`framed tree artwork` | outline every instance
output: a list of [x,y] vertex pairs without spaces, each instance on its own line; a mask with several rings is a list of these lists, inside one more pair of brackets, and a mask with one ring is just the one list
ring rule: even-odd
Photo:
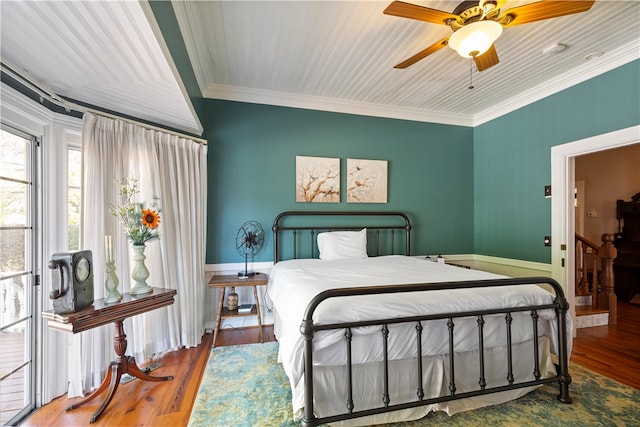
[[340,203],[340,158],[333,158],[296,156],[296,202],[315,202],[336,203]]
[[387,176],[388,162],[383,160],[347,159],[347,203],[387,203]]

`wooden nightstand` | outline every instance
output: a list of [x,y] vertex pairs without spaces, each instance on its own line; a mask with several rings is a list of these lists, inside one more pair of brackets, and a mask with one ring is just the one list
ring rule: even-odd
[[[223,275],[213,276],[209,282],[209,288],[220,288],[220,294],[218,302],[218,307],[214,332],[213,343],[214,348],[216,344],[216,339],[219,332],[221,320],[223,318],[250,316],[257,316],[260,342],[264,342],[262,322],[258,297],[257,286],[262,286],[267,284],[268,280],[268,275],[261,273],[256,273],[254,276],[242,279],[237,277],[237,275]],[[230,310],[224,306],[225,293],[227,288],[236,287],[245,287],[247,286],[253,287],[254,299],[255,305],[251,311],[247,313],[239,313],[238,310]]]

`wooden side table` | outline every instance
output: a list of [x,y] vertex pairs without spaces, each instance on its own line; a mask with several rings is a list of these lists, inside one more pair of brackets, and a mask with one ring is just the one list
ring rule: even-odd
[[[221,320],[223,318],[247,316],[257,316],[260,342],[264,342],[262,321],[258,297],[257,286],[263,286],[268,283],[268,276],[262,273],[256,273],[254,276],[246,278],[240,278],[236,275],[223,275],[213,276],[209,282],[209,288],[220,288],[220,294],[218,302],[218,307],[214,332],[213,345],[215,348],[217,336],[219,332]],[[241,287],[252,286],[253,290],[255,305],[256,308],[247,313],[239,313],[237,309],[230,310],[224,306],[225,293],[227,288]]]
[[110,304],[104,303],[104,298],[95,300],[93,305],[78,312],[63,314],[56,314],[52,311],[46,311],[42,313],[44,319],[48,320],[48,326],[52,329],[73,334],[111,323],[115,324],[114,349],[117,357],[110,365],[105,378],[99,388],[82,400],[67,407],[66,411],[72,410],[89,402],[106,390],[108,391],[101,405],[90,418],[90,423],[94,423],[111,401],[120,383],[120,377],[126,373],[146,381],[163,381],[172,380],[173,376],[165,376],[161,377],[148,375],[138,367],[133,357],[125,355],[127,343],[123,327],[123,322],[126,318],[173,304],[177,291],[173,289],[154,288],[149,294],[131,296],[128,292],[124,294],[121,302]]

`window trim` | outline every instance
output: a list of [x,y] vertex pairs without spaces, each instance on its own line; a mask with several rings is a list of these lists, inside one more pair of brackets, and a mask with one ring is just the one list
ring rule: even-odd
[[[39,147],[36,151],[36,165],[40,180],[34,208],[46,215],[39,215],[38,223],[33,224],[36,234],[42,229],[41,238],[35,243],[36,258],[34,262],[34,274],[40,276],[40,286],[34,286],[33,307],[35,330],[33,338],[38,344],[34,349],[33,359],[35,368],[35,404],[36,408],[67,392],[68,384],[68,375],[66,369],[58,369],[67,365],[67,340],[61,338],[59,333],[48,329],[39,313],[52,307],[48,295],[51,288],[51,278],[45,262],[51,254],[66,246],[66,190],[61,193],[61,189],[66,188],[66,175],[61,175],[60,166],[66,153],[66,134],[82,135],[82,119],[53,112],[3,83],[0,83],[0,95],[2,99],[0,106],[0,113],[4,124],[33,135],[39,140]],[[64,224],[64,230],[59,226]]]

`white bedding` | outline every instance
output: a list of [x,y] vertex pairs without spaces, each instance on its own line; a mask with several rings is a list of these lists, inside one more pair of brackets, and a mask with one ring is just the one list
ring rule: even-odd
[[[279,343],[279,358],[289,378],[293,394],[294,413],[303,406],[303,343],[300,327],[307,305],[315,295],[324,290],[332,288],[414,283],[428,283],[502,278],[503,276],[436,263],[413,257],[399,256],[380,257],[348,260],[326,260],[310,259],[282,261],[276,264],[271,272],[267,292],[276,314],[275,332]],[[374,319],[423,314],[433,314],[491,308],[513,307],[552,303],[554,295],[538,285],[493,288],[350,297],[337,298],[320,303],[314,315],[314,323],[328,323]],[[346,347],[344,343],[344,331],[323,331],[314,336],[314,365],[335,366],[344,364],[346,359]],[[353,329],[352,355],[354,364],[368,363],[382,360],[382,341],[379,327]],[[415,325],[391,325],[389,336],[389,358],[398,361],[416,356]],[[445,320],[425,322],[422,338],[423,356],[439,356],[448,354],[448,331]],[[473,352],[477,349],[478,335],[476,319],[456,319],[455,324],[455,353]],[[485,348],[502,347],[506,342],[506,329],[504,315],[485,316],[484,339]],[[512,339],[514,344],[527,342],[532,339],[531,316],[528,312],[514,314],[512,326]],[[553,321],[555,314],[553,310],[544,310],[539,313],[539,335],[549,337],[552,352],[557,353],[557,332]],[[571,331],[570,318],[566,320]]]

